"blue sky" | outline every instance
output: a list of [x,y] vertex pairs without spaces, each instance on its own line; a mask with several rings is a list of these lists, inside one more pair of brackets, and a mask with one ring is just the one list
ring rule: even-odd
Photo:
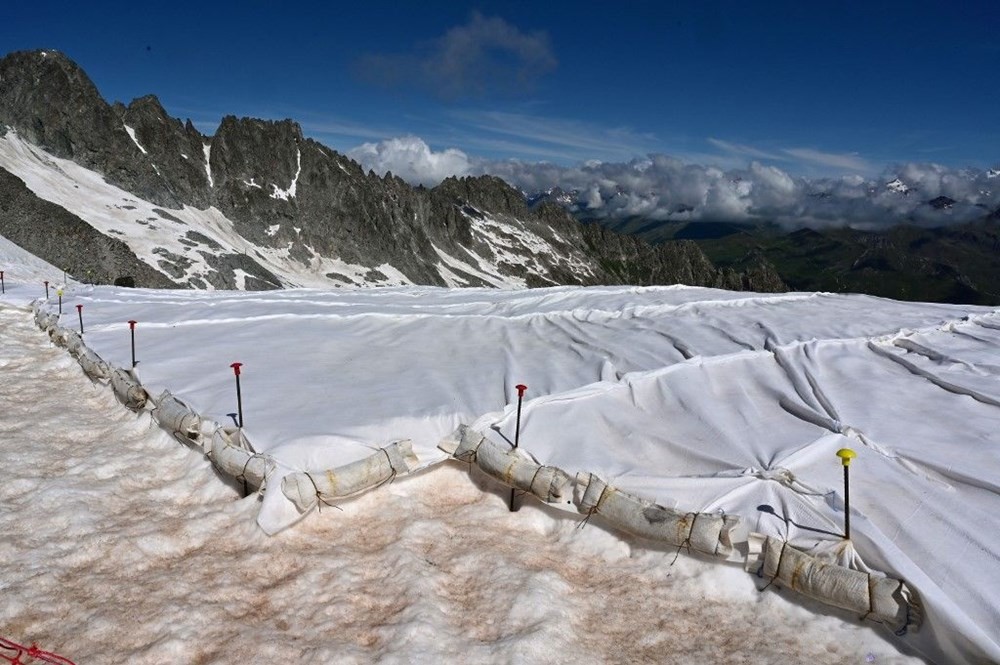
[[225,114],[294,119],[313,137],[340,151],[394,137],[417,136],[437,151],[453,148],[489,160],[519,159],[568,165],[590,160],[622,162],[651,153],[664,153],[688,162],[734,169],[756,160],[799,176],[873,175],[898,162],[932,162],[949,167],[994,168],[1000,161],[1000,7],[996,2],[932,3],[684,2],[397,2],[288,4],[268,3],[119,3],[115,2],[17,3],[5,8],[0,30],[0,51],[56,47],[81,64],[110,102],[155,93],[174,117],[190,118],[208,134]]

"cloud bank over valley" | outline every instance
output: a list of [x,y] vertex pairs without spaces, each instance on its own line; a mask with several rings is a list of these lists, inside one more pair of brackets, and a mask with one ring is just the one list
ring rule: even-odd
[[[419,137],[406,136],[360,145],[348,155],[381,175],[389,171],[413,184],[433,186],[446,177],[488,174],[500,176],[531,198],[552,198],[584,217],[620,219],[637,215],[655,220],[752,222],[771,221],[788,226],[853,226],[859,228],[879,228],[905,222],[929,227],[976,221],[1000,209],[1000,170],[958,169],[930,163],[907,163],[890,166],[876,176],[852,174],[826,177],[800,177],[768,162],[770,157],[821,160],[825,155],[806,149],[785,149],[774,155],[746,148],[746,166],[726,168],[690,162],[658,153],[621,163],[590,161],[568,166],[545,162],[481,159],[454,148],[435,151]],[[831,155],[831,167],[867,167],[863,159],[845,155],[839,162]]]

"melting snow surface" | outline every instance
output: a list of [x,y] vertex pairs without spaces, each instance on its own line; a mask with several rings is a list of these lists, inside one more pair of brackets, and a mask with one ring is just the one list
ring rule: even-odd
[[[389,662],[783,662],[792,659],[819,664],[920,662],[904,655],[872,626],[781,592],[756,590],[762,583],[738,568],[651,548],[638,541],[530,503],[510,514],[505,492],[453,465],[405,478],[270,539],[252,524],[258,501],[222,484],[204,457],[176,443],[144,417],[138,419],[115,402],[107,388],[88,382],[72,359],[37,330],[25,310],[12,306],[0,299],[0,402],[0,459],[5,475],[0,487],[0,569],[4,602],[0,604],[0,636],[87,663]],[[250,342],[216,338],[216,354]],[[28,266],[3,258],[26,276]]]

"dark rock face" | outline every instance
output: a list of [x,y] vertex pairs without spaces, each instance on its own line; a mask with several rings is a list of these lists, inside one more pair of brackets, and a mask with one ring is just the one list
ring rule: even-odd
[[165,288],[178,286],[164,275],[136,258],[123,242],[100,233],[89,224],[59,206],[39,198],[27,188],[24,182],[4,169],[0,169],[0,234],[31,253],[43,258],[78,279],[100,284],[109,284],[127,277],[135,286]]
[[[388,264],[417,284],[445,285],[444,272],[471,286],[514,276],[529,285],[621,283],[652,284],[683,282],[688,284],[781,287],[764,274],[720,273],[691,242],[653,247],[638,239],[580,225],[561,207],[547,202],[529,208],[522,194],[497,177],[449,178],[433,189],[413,188],[397,177],[365,174],[357,163],[303,136],[299,125],[287,119],[279,122],[226,116],[213,137],[204,137],[191,124],[169,117],[155,96],[140,97],[129,104],[108,105],[80,67],[57,52],[19,52],[0,59],[0,122],[56,156],[67,158],[102,174],[108,182],[167,209],[215,207],[234,223],[236,231],[254,247],[281,251],[305,267],[324,257],[369,268],[369,277],[381,280],[379,267]],[[187,286],[237,288],[241,272],[247,288],[279,288],[283,281],[244,251],[216,244],[197,229],[190,229],[181,242],[201,254],[216,272],[188,279]],[[181,281],[193,259],[159,248],[150,259],[163,272]],[[167,211],[156,211],[162,217],[180,222]],[[476,267],[489,264],[492,278]],[[148,283],[135,270],[136,283]]]
[[687,240],[651,245],[633,236],[618,234],[595,223],[582,226],[584,240],[593,254],[598,257],[602,267],[619,283],[638,284],[672,284],[677,283],[762,292],[786,292],[787,287],[770,264],[761,259],[747,262],[746,270],[739,271],[731,268],[720,270],[712,263],[694,241]]
[[927,202],[931,207],[937,210],[950,209],[957,201],[946,196],[939,196]]
[[61,53],[49,52],[16,52],[0,60],[0,122],[16,128],[29,140],[54,155],[72,160],[85,167],[102,173],[108,181],[141,197],[169,207],[179,205],[181,201],[169,194],[170,189],[131,139],[117,114],[100,96],[95,86],[81,69]]
[[[178,120],[168,116],[156,97],[150,95],[135,100],[127,107],[117,103],[113,108],[126,132],[130,128],[135,134],[133,145],[145,159],[137,158],[137,162],[146,161],[152,164],[169,199],[178,203],[185,203],[202,209],[212,205],[205,156],[207,141],[190,122],[183,124]],[[146,198],[155,202],[162,201]]]

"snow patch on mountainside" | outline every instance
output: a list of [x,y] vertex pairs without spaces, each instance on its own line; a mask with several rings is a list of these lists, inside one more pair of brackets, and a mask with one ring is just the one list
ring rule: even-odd
[[297,150],[297,170],[293,179],[290,185],[287,189],[280,189],[277,185],[273,184],[271,186],[273,190],[270,196],[275,199],[288,200],[295,197],[298,179],[301,173],[301,150]]
[[494,287],[510,287],[510,280],[498,274],[494,268],[482,265],[481,258],[466,249],[466,251],[479,267],[474,266],[445,252],[436,246],[432,244],[434,250],[442,261],[436,264],[439,273],[449,287],[464,287],[473,285],[467,278],[463,277],[458,273],[464,273],[473,276]]
[[125,130],[135,144],[143,154],[148,154],[148,152],[140,143],[137,138],[136,134],[135,129],[127,125],[123,125]]
[[[558,265],[578,274],[591,275],[593,270],[577,254],[569,252],[557,252],[550,242],[528,228],[524,222],[516,218],[488,213],[467,205],[462,208],[462,213],[469,221],[473,236],[490,247],[496,257],[489,259],[479,256],[466,248],[467,252],[477,261],[482,269],[509,283],[513,281],[520,286],[526,286],[526,279],[519,275],[532,274],[543,276],[550,273],[540,260],[546,259],[554,265]],[[517,277],[506,276],[513,271]]]
[[205,161],[205,169],[209,186],[214,188],[214,182],[211,169],[210,155],[211,151],[211,144],[208,143],[203,144],[203,149]]

